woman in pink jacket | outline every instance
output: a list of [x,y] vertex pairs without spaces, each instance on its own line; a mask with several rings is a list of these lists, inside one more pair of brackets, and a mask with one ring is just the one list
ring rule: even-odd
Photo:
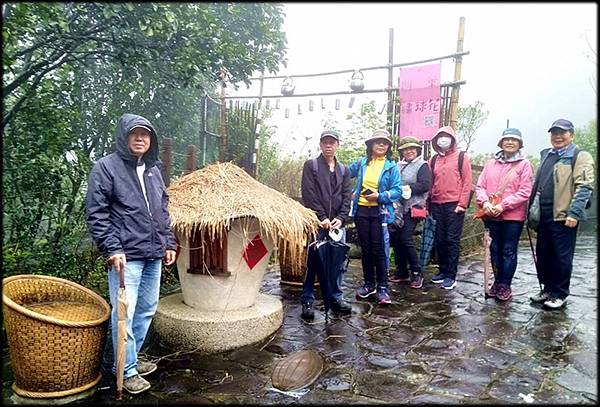
[[[527,214],[528,200],[531,194],[533,178],[532,164],[522,154],[520,150],[523,146],[521,132],[515,128],[507,128],[503,132],[498,144],[502,150],[495,154],[495,158],[487,161],[478,179],[476,190],[476,196],[477,204],[483,208],[485,214],[484,221],[485,227],[489,230],[491,239],[490,249],[492,266],[495,276],[494,282],[488,294],[500,301],[508,301],[512,297],[511,284],[517,265],[517,254],[518,244]],[[498,195],[497,203],[493,203],[489,198],[493,195]]]

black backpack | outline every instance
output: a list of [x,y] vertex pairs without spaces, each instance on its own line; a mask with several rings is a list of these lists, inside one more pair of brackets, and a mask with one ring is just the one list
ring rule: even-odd
[[[465,151],[461,151],[459,152],[458,163],[458,169],[461,177],[462,179],[462,167],[464,159]],[[432,179],[434,176],[434,172],[435,164],[438,154],[437,154],[432,157],[430,166],[432,174]],[[472,198],[474,194],[474,190],[473,186],[471,186],[471,190],[468,201],[467,205],[467,209],[469,207],[472,200]]]

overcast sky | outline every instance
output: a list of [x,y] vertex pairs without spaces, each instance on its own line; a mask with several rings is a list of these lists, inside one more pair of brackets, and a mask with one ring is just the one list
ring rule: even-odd
[[[597,51],[597,5],[593,3],[356,3],[286,3],[284,29],[288,39],[287,67],[282,67],[278,75],[306,74],[387,65],[389,50],[389,29],[393,27],[393,63],[409,62],[452,54],[456,51],[460,16],[466,17],[463,50],[471,52],[463,60],[461,78],[467,82],[461,87],[459,105],[466,106],[480,100],[490,112],[489,117],[476,134],[476,140],[470,149],[478,153],[489,153],[497,151],[496,143],[509,118],[511,127],[518,127],[524,135],[524,154],[538,155],[539,150],[549,145],[548,128],[556,118],[567,118],[580,128],[596,117],[597,95],[590,81],[596,86],[597,56],[593,55],[585,39],[586,33],[593,50]],[[281,98],[280,104],[269,124],[277,127],[276,141],[282,144],[284,152],[315,153],[326,112],[331,110],[343,129],[345,115],[352,110],[356,111],[362,102],[372,99],[377,101],[378,110],[383,108],[386,94],[356,95],[353,107],[349,108],[349,96],[327,96],[324,110],[319,97]],[[347,91],[351,73],[314,78],[297,78],[295,93]],[[387,70],[365,71],[365,89],[381,89],[387,87]],[[442,83],[452,81],[454,76],[454,61],[449,59],[442,62]],[[281,79],[265,80],[263,95],[280,94]],[[242,84],[239,91],[228,90],[228,95],[258,95],[257,81],[248,89]],[[394,72],[394,87],[398,82],[399,67]],[[313,100],[315,109],[309,112],[309,100]],[[340,110],[334,109],[336,99],[340,99]],[[285,117],[286,106],[289,110],[289,117]]]

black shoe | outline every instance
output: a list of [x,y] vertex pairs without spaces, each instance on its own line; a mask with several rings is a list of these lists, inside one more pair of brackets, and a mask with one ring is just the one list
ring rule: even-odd
[[333,300],[331,304],[331,309],[335,312],[345,314],[351,314],[352,308],[349,304],[342,300]]
[[302,304],[302,310],[301,317],[306,320],[313,320],[314,318],[314,314],[313,305],[312,303],[310,304]]

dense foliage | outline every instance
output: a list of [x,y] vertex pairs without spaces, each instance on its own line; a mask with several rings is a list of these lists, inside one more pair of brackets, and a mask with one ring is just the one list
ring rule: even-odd
[[198,144],[200,128],[200,99],[206,94],[214,94],[219,79],[225,74],[233,82],[247,81],[252,72],[261,70],[275,72],[284,59],[286,40],[281,28],[283,21],[282,5],[275,3],[7,3],[3,5],[3,108],[2,115],[3,147],[3,269],[5,274],[38,273],[60,276],[104,290],[102,279],[103,262],[87,237],[83,201],[88,173],[94,161],[112,151],[116,120],[125,112],[141,114],[153,122],[161,139],[171,137],[174,147],[174,175],[181,174],[187,145]]

